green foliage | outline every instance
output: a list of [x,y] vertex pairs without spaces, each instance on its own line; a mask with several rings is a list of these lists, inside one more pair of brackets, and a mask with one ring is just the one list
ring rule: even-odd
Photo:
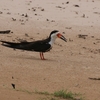
[[73,95],[75,95],[71,92],[66,92],[65,90],[62,90],[54,92],[54,96],[59,97],[66,99],[74,99]]
[[45,91],[46,92],[35,91],[35,93],[40,94],[47,95],[51,95],[49,93]]
[[[17,90],[15,89],[16,91],[21,91],[21,92],[24,92],[29,94],[34,94],[35,93],[35,94],[45,95],[46,97],[51,97],[48,99],[48,98],[43,98],[41,100],[43,99],[43,100],[58,100],[59,98],[62,98],[62,99],[68,99],[68,100],[83,100],[83,98],[82,97],[80,97],[80,94],[76,94],[76,93],[69,92],[65,90],[60,90],[53,93],[50,93],[45,91],[43,92],[35,90],[35,92],[32,92],[27,90],[17,89]],[[51,98],[52,97],[52,98]],[[57,99],[56,99],[57,98]]]

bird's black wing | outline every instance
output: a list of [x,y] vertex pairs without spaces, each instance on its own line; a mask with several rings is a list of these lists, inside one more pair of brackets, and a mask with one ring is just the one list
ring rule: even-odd
[[[29,45],[31,46],[29,46],[30,48],[31,49],[33,50],[31,51],[44,52],[49,51],[51,49],[51,45],[49,44],[47,43],[49,42],[46,42],[43,40],[39,41],[36,41]],[[31,47],[32,47],[33,48],[31,48]]]
[[50,44],[47,43],[48,40],[46,39],[44,40],[37,41],[29,42],[25,42],[17,43],[4,41],[0,41],[4,44],[1,45],[8,47],[16,49],[26,50],[31,51],[44,52],[49,51],[51,47]]

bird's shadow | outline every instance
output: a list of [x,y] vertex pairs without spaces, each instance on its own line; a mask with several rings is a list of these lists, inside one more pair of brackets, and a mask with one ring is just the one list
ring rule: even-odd
[[38,57],[39,58],[32,56],[25,56],[27,55],[23,56],[18,55],[16,56],[10,56],[11,58],[24,59],[33,60],[46,61],[55,61],[55,59],[48,59],[48,58],[44,60],[40,60],[42,59]]

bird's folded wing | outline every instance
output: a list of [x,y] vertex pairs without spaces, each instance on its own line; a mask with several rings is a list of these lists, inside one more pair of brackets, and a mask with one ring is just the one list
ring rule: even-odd
[[50,46],[50,45],[45,43],[45,42],[38,41],[32,42],[25,42],[17,43],[4,41],[0,41],[4,44],[1,45],[12,48],[17,49],[25,50],[32,51],[44,52],[49,50]]

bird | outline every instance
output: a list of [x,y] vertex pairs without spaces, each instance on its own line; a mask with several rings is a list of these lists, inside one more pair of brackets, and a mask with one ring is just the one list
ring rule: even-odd
[[51,32],[48,38],[47,38],[43,40],[32,41],[30,42],[24,41],[19,43],[18,41],[18,43],[14,42],[10,42],[1,40],[0,42],[2,42],[2,45],[10,48],[23,50],[32,51],[40,52],[40,56],[41,60],[45,60],[44,55],[44,53],[50,51],[51,50],[54,43],[57,37],[58,38],[59,38],[65,41],[66,43],[67,41],[67,40],[58,30],[55,30],[51,31]]

